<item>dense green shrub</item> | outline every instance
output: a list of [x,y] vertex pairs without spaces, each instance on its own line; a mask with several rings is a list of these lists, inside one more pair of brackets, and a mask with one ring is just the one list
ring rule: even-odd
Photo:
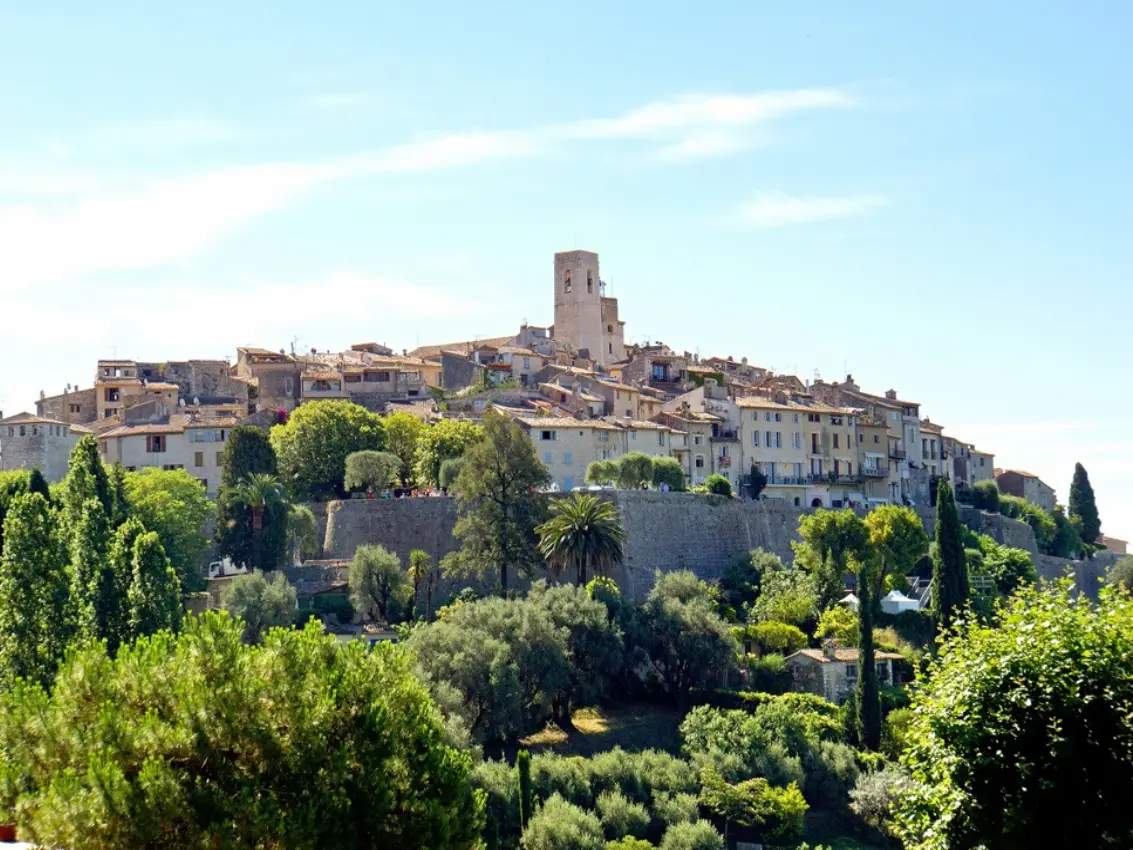
[[805,633],[795,626],[786,623],[770,621],[754,624],[748,627],[748,635],[761,654],[776,653],[784,656],[789,655],[806,646],[807,640]]

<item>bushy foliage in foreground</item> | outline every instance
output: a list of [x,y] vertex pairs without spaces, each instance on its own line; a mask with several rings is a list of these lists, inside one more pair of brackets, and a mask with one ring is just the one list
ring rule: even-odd
[[327,847],[472,848],[480,837],[483,801],[469,783],[470,757],[445,745],[440,717],[423,687],[413,677],[407,655],[398,647],[341,646],[315,624],[302,631],[272,630],[258,647],[243,643],[241,624],[219,613],[188,620],[178,636],[164,631],[122,649],[112,660],[101,643],[70,650],[50,693],[24,680],[0,697],[0,821],[16,821],[22,836],[48,846],[78,848],[163,847]]

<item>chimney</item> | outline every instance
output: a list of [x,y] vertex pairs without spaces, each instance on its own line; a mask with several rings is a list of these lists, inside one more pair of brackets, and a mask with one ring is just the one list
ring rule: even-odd
[[832,638],[826,638],[823,642],[823,653],[825,658],[832,661],[836,659],[836,654],[837,642]]
[[885,394],[886,399],[891,400],[897,400],[897,392],[893,389],[888,389]]

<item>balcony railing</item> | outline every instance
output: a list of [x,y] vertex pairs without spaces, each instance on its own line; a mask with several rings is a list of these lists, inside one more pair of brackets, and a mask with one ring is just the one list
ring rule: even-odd
[[888,468],[872,467],[865,466],[861,468],[862,475],[868,477],[888,477]]
[[714,440],[737,441],[739,439],[736,431],[723,429],[714,429],[712,436],[713,441]]
[[802,486],[810,482],[808,476],[766,476],[768,486]]
[[717,458],[717,466],[721,468],[726,468],[730,467],[731,463],[731,456],[721,456]]
[[897,459],[906,459],[906,452],[904,449],[896,447],[889,447],[889,457]]
[[825,473],[812,473],[809,477],[811,484],[851,484],[859,482],[859,476],[842,473],[836,474],[827,472]]

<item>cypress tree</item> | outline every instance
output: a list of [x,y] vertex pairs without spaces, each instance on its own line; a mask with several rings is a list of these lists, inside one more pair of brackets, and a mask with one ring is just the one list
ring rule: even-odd
[[70,545],[70,573],[69,577],[71,614],[78,637],[95,639],[107,637],[101,627],[98,607],[101,586],[108,571],[109,524],[100,502],[92,498],[85,503],[78,525],[72,530]]
[[1069,504],[1070,518],[1078,524],[1083,544],[1092,546],[1096,544],[1101,533],[1101,524],[1094,493],[1086,471],[1081,463],[1076,463],[1069,494]]
[[933,565],[932,588],[933,601],[940,627],[949,628],[961,609],[967,602],[970,594],[967,567],[959,520],[952,491],[946,479],[941,479],[938,484]]
[[86,435],[80,439],[70,455],[68,473],[63,483],[64,506],[69,522],[73,527],[77,525],[86,501],[91,498],[97,498],[108,518],[114,516],[114,499],[106,469],[100,457],[98,443],[94,436]]
[[116,529],[121,526],[130,515],[130,507],[126,487],[126,471],[120,462],[116,461],[111,468],[109,475],[110,486],[112,497],[113,510],[110,520],[111,529]]
[[873,632],[873,609],[874,605],[871,568],[868,561],[862,561],[858,569],[857,594],[859,598],[860,644],[859,655],[859,674],[857,686],[857,702],[858,727],[861,745],[867,749],[876,751],[881,745],[881,707],[876,665]]
[[521,829],[525,828],[533,812],[534,800],[531,773],[531,758],[528,750],[519,750],[516,761],[519,775],[519,789],[520,821]]
[[133,581],[135,542],[147,532],[141,522],[134,517],[124,522],[116,531],[111,545],[107,568],[102,575],[95,603],[99,636],[107,639],[109,652],[114,653],[120,644],[130,641],[132,634],[128,593]]
[[27,488],[29,492],[35,492],[39,493],[51,504],[51,495],[49,485],[41,472],[38,468],[33,468],[29,475]]
[[217,499],[218,519],[215,539],[220,554],[231,557],[234,563],[252,566],[275,565],[285,558],[288,539],[288,505],[282,502],[264,506],[260,530],[254,527],[252,509],[237,496],[237,489],[252,476],[264,474],[278,477],[278,463],[274,449],[266,432],[252,426],[237,426],[228,432],[224,451],[221,484]]
[[159,535],[155,532],[146,532],[135,539],[133,550],[133,575],[127,594],[130,615],[129,620],[133,638],[149,635],[163,629],[176,629],[180,623],[182,611],[179,579],[161,544]]
[[67,570],[54,513],[41,493],[27,493],[16,497],[11,503],[4,525],[4,545],[0,563],[0,677],[27,677],[49,685],[69,638]]

